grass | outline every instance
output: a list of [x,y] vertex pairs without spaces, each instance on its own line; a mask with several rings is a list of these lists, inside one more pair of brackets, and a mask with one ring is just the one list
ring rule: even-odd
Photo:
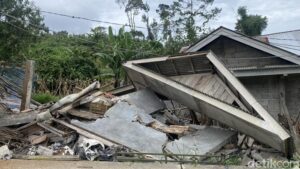
[[240,165],[241,163],[241,158],[239,156],[235,155],[232,156],[228,158],[224,161],[224,165]]
[[59,100],[59,97],[57,96],[55,96],[49,93],[37,93],[33,95],[32,98],[34,100],[42,104],[48,103],[51,102],[55,102]]

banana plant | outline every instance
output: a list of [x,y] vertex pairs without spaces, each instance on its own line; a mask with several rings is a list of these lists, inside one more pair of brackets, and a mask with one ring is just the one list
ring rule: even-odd
[[115,35],[111,27],[109,27],[108,31],[108,35],[106,40],[102,40],[98,45],[102,50],[102,51],[95,54],[97,56],[101,59],[101,61],[107,65],[111,69],[114,74],[115,83],[113,87],[119,87],[121,81],[125,76],[124,70],[122,68],[122,63],[127,62],[125,61],[143,58],[150,56],[154,53],[156,53],[157,49],[153,47],[153,45],[147,41],[143,41],[138,39],[134,39],[131,33],[125,31],[124,27],[119,29],[118,34]]

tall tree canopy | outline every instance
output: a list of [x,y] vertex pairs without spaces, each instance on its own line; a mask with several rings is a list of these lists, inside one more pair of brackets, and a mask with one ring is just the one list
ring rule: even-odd
[[123,7],[125,11],[126,12],[129,24],[129,25],[133,31],[134,30],[136,29],[135,21],[135,17],[140,14],[141,11],[149,11],[149,6],[142,1],[144,0],[116,0],[117,3],[121,5],[122,9]]
[[235,29],[249,36],[254,36],[261,35],[262,31],[267,27],[267,17],[264,17],[260,15],[249,15],[247,12],[247,8],[244,6],[240,7],[239,6],[238,12],[239,18],[236,24]]
[[180,37],[181,38],[183,37],[188,43],[192,43],[198,38],[198,34],[203,32],[206,28],[208,22],[216,17],[221,11],[221,9],[216,7],[212,7],[214,0],[175,0],[171,5],[165,4],[160,4],[157,10],[158,15],[159,14],[161,22],[163,29],[163,35],[164,39],[171,39]]
[[[45,25],[43,23],[43,19],[40,14],[39,10],[28,0],[1,0],[0,3],[0,56],[1,60],[10,61],[18,61],[25,57],[24,53],[24,49],[25,49],[37,40],[37,36],[42,32],[40,28],[45,28]],[[32,25],[38,25],[38,29]]]

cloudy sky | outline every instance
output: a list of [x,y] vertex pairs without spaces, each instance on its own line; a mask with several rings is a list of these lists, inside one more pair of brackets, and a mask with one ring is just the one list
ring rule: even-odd
[[[300,29],[300,0],[215,0],[214,5],[222,8],[222,12],[215,20],[210,23],[210,28],[216,28],[220,26],[224,26],[233,30],[237,19],[236,11],[239,6],[247,6],[249,14],[257,14],[267,16],[268,20],[268,28],[263,32],[264,34],[291,30]],[[120,9],[119,5],[115,3],[115,0],[30,0],[42,10],[47,11],[60,13],[105,21],[120,23],[127,23],[127,19],[123,9]],[[102,26],[106,27],[110,25],[62,17],[43,13],[46,25],[51,29],[56,31],[65,30],[74,33],[88,33],[90,29],[96,26]],[[152,12],[150,13],[152,18],[159,17],[155,14],[155,10],[160,3],[165,3],[167,4],[173,2],[170,0],[147,0]],[[136,20],[136,26],[146,26],[141,21],[140,16]]]

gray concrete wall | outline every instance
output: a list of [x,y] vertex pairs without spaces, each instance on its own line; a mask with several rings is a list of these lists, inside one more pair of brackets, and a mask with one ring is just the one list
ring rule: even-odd
[[300,75],[287,75],[289,76],[285,77],[285,82],[286,98],[286,102],[288,109],[289,112],[295,119],[298,114],[300,110]]
[[[274,118],[277,119],[280,112],[280,95],[279,82],[280,76],[262,76],[260,77],[246,77],[240,78],[241,81],[245,86],[253,95],[258,101],[267,111],[271,113]],[[300,75],[288,75],[285,79],[286,104],[289,112],[293,118],[296,118],[300,110]]]
[[202,49],[203,51],[208,50],[212,50],[216,55],[220,57],[227,67],[242,67],[255,66],[260,67],[268,65],[280,65],[293,64],[289,62],[284,60],[277,57],[273,57],[269,54],[265,52],[256,49],[235,41],[225,37],[221,37],[216,40]]
[[240,80],[251,93],[266,110],[276,119],[278,119],[278,115],[280,112],[280,105],[279,84],[279,76],[262,76],[260,77],[246,77],[240,78]]

